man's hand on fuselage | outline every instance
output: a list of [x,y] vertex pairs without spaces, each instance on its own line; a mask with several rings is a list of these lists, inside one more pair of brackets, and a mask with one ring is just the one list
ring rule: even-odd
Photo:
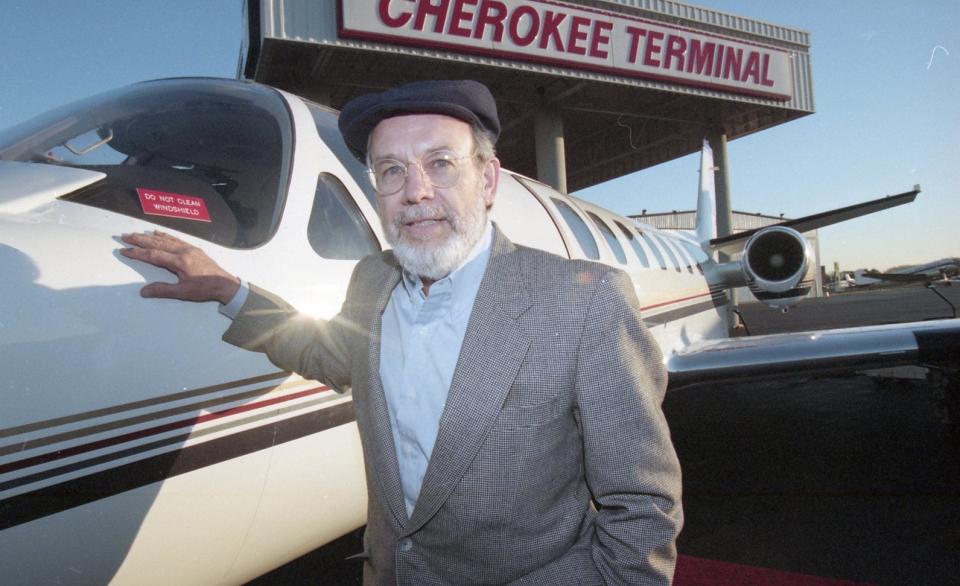
[[121,239],[132,247],[119,250],[123,256],[148,263],[168,270],[178,277],[178,283],[168,283],[156,282],[150,283],[141,289],[141,296],[148,298],[169,298],[190,301],[218,301],[225,304],[233,298],[240,286],[240,279],[224,270],[202,250],[168,234],[158,231],[150,233],[122,234]]

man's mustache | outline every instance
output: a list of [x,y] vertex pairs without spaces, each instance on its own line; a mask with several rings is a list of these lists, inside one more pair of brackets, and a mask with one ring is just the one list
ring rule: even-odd
[[435,219],[443,219],[447,217],[446,211],[442,206],[427,204],[417,204],[417,205],[406,208],[399,214],[395,218],[394,223],[399,227],[405,224],[419,221]]

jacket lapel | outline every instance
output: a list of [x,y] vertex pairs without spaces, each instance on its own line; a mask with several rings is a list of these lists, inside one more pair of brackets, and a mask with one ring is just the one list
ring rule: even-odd
[[526,333],[517,325],[517,319],[530,305],[529,296],[524,288],[516,248],[496,228],[491,255],[476,298],[442,415],[435,445],[410,522],[404,528],[404,534],[409,535],[424,525],[436,512],[458,483],[481,446],[500,411],[530,344]]
[[355,392],[362,391],[362,402],[355,402],[356,414],[361,429],[366,430],[367,439],[364,443],[364,456],[370,461],[366,467],[368,474],[372,475],[378,487],[377,491],[384,509],[392,512],[398,527],[403,527],[407,519],[389,412],[380,375],[380,349],[382,316],[393,290],[401,278],[400,268],[391,254],[385,258],[388,269],[364,286],[375,292],[371,298],[369,330],[370,334],[367,358],[368,367],[364,373],[363,385],[355,385]]

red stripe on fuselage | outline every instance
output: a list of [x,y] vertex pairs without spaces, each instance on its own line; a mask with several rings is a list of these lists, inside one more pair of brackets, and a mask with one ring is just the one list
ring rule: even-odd
[[0,474],[54,461],[61,459],[166,432],[172,430],[203,423],[309,396],[331,389],[327,386],[320,386],[292,394],[243,405],[221,411],[198,416],[161,425],[77,446],[43,454],[22,460],[0,465]]
[[682,298],[676,299],[671,300],[659,303],[641,307],[641,311],[646,310],[652,309],[686,301],[692,300],[700,297],[711,296],[711,291],[706,292]]

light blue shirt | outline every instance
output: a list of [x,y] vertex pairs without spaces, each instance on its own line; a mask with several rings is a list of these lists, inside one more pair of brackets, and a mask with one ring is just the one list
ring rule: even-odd
[[[474,302],[489,259],[492,240],[492,226],[488,220],[484,233],[462,264],[448,276],[433,283],[429,289],[429,296],[423,294],[421,278],[404,271],[400,282],[394,289],[384,311],[381,328],[380,373],[387,402],[408,518],[412,515],[438,432],[440,418],[442,414]],[[249,283],[241,280],[241,286],[233,298],[219,309],[221,313],[233,320],[238,314],[249,293]]]
[[423,294],[421,278],[404,271],[403,277],[392,293],[383,315],[381,330],[380,373],[387,402],[407,515],[412,516],[438,432],[440,418],[442,414],[474,302],[490,255],[492,228],[489,221],[483,236],[462,264],[448,276],[433,283],[429,289],[429,296]]

